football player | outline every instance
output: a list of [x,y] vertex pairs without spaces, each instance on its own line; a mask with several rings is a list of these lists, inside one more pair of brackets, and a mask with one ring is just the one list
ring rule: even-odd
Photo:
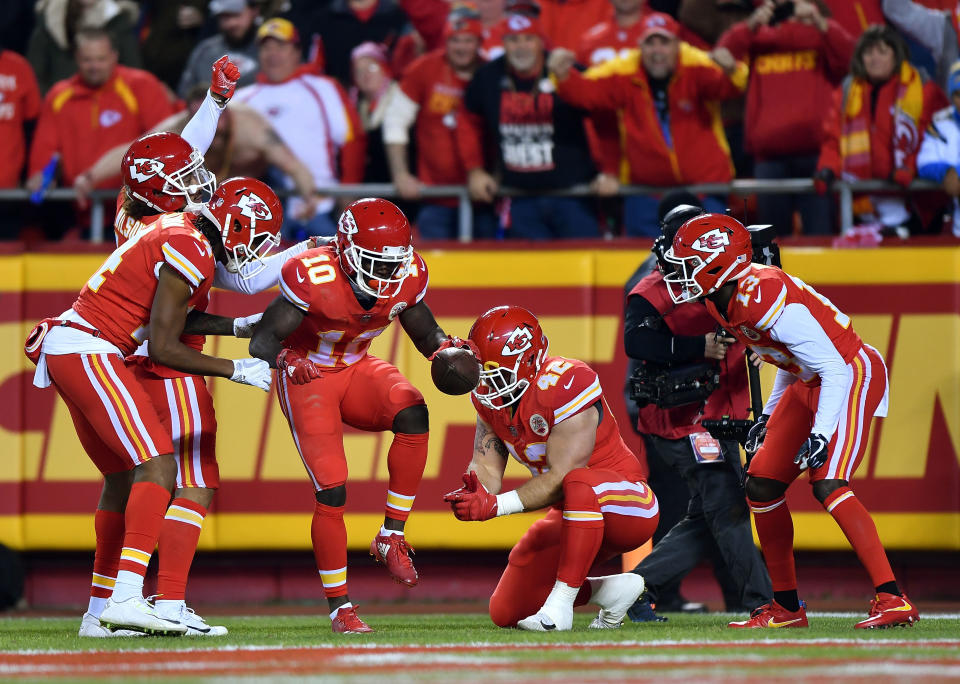
[[391,431],[395,434],[388,453],[389,482],[383,524],[371,543],[370,552],[399,583],[415,587],[419,578],[409,556],[412,550],[404,536],[404,526],[413,505],[427,456],[428,413],[422,394],[392,365],[367,353],[370,342],[397,319],[418,350],[428,358],[441,349],[465,344],[462,340],[446,337],[424,300],[428,278],[425,262],[412,248],[410,222],[394,204],[383,199],[367,198],[352,202],[340,215],[335,244],[312,249],[286,261],[280,277],[280,296],[267,308],[251,339],[250,353],[277,368],[278,399],[315,492],[316,501],[311,531],[315,557],[329,606],[333,632],[358,633],[373,631],[357,615],[347,591],[345,508],[347,469],[343,443],[343,425],[369,431]]
[[869,573],[876,592],[867,618],[855,624],[857,628],[884,627],[918,621],[918,611],[898,587],[872,518],[848,484],[861,461],[868,442],[871,417],[885,417],[888,403],[887,370],[879,351],[864,342],[854,330],[850,318],[805,282],[776,268],[751,263],[751,238],[742,224],[727,215],[709,214],[691,219],[680,228],[664,258],[676,268],[665,280],[676,303],[705,298],[708,310],[717,322],[766,361],[778,367],[775,384],[759,420],[747,436],[746,450],[755,454],[750,462],[745,489],[774,589],[773,601],[756,609],[747,621],[730,623],[730,627],[807,627],[805,606],[798,598],[793,549],[793,523],[785,499],[786,489],[804,470],[808,470],[814,496],[834,518]]
[[164,215],[153,229],[142,232],[112,253],[90,279],[71,308],[58,317],[41,321],[28,336],[24,351],[37,365],[34,384],[42,388],[53,384],[69,408],[80,442],[105,478],[132,483],[125,507],[123,541],[115,585],[99,619],[107,629],[126,629],[149,633],[184,633],[188,628],[178,620],[162,618],[142,596],[143,577],[157,541],[175,479],[176,467],[169,430],[163,426],[148,396],[123,361],[149,335],[151,360],[193,374],[218,376],[270,390],[269,366],[256,358],[231,360],[207,356],[181,342],[182,331],[228,334],[201,319],[193,331],[189,310],[205,298],[212,283],[215,262],[229,263],[237,271],[276,241],[282,217],[279,201],[268,187],[253,179],[230,179],[219,188],[200,217],[184,213]]
[[[547,515],[532,526],[510,552],[509,562],[489,603],[490,617],[496,625],[534,631],[571,630],[574,606],[591,601],[602,608],[589,627],[599,629],[620,628],[627,610],[644,591],[644,579],[633,572],[601,577],[586,577],[590,566],[644,544],[655,532],[660,514],[657,499],[644,480],[639,461],[622,440],[617,423],[604,397],[597,374],[580,360],[548,355],[548,341],[533,313],[519,306],[501,306],[485,312],[472,326],[468,341],[474,344],[483,369],[472,399],[478,415],[473,457],[463,478],[464,487],[444,496],[459,520],[482,521],[499,516],[550,507]],[[534,477],[515,490],[502,492],[502,479],[509,456],[526,466]]]

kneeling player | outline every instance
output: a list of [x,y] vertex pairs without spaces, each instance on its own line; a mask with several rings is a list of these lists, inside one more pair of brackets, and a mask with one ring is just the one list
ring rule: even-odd
[[[474,453],[461,489],[445,495],[458,519],[480,521],[503,515],[550,507],[547,516],[534,524],[511,551],[508,564],[490,601],[490,617],[496,625],[535,631],[569,630],[572,626],[574,605],[593,602],[602,608],[590,628],[619,628],[628,609],[644,590],[643,578],[631,573],[587,578],[591,566],[646,543],[656,529],[659,517],[658,501],[643,479],[639,462],[623,441],[616,422],[602,394],[597,374],[580,360],[547,356],[548,343],[534,314],[519,306],[502,306],[487,311],[475,321],[469,337],[482,364],[481,383],[471,396],[478,414]],[[499,494],[509,454],[531,470],[533,478],[517,489]]]

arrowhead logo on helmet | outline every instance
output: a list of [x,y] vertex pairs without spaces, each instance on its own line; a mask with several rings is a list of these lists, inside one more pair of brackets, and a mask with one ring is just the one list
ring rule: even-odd
[[130,166],[129,171],[130,177],[139,182],[143,182],[155,176],[164,169],[163,163],[158,160],[146,158],[136,158]]
[[240,213],[245,216],[254,220],[270,220],[272,217],[272,213],[264,201],[256,193],[251,192],[242,196],[236,203],[241,209]]
[[510,334],[504,345],[501,353],[505,356],[514,356],[519,355],[528,350],[532,347],[533,336],[530,330],[525,327],[516,327]]
[[714,229],[702,235],[694,241],[691,247],[697,251],[708,252],[715,252],[721,250],[725,247],[730,244],[730,239],[727,233],[719,229]]

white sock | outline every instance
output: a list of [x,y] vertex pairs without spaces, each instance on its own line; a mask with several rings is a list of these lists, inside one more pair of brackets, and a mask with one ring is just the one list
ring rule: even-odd
[[592,593],[591,592],[590,602],[603,607],[609,605],[615,598],[614,593],[613,582],[606,581],[616,576],[603,576],[599,577],[587,577]]
[[143,582],[143,576],[131,571],[123,570],[119,570],[111,599],[117,602],[127,600],[131,598],[142,598]]
[[548,596],[541,610],[551,617],[558,617],[572,611],[574,602],[579,591],[580,587],[572,587],[558,580],[557,580],[551,592]]
[[329,614],[332,621],[336,616],[339,611],[344,608],[348,608],[352,607],[352,602],[348,602],[343,604]]
[[395,535],[404,536],[404,532],[401,530],[389,530],[382,526],[381,526],[379,535],[384,536],[390,536]]
[[88,608],[87,612],[95,617],[99,618],[106,604],[107,599],[91,596],[89,600]]
[[167,619],[179,620],[182,607],[186,605],[184,600],[156,600],[154,604],[157,611],[160,616]]

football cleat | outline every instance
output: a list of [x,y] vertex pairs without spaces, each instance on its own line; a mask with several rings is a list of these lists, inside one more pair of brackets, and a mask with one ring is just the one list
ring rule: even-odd
[[352,605],[340,607],[332,621],[332,631],[335,633],[354,634],[375,632],[356,614],[356,608]]
[[634,573],[623,573],[605,578],[604,582],[609,584],[609,589],[614,595],[612,599],[603,603],[597,602],[601,607],[598,616],[590,623],[589,628],[594,629],[617,629],[621,627],[627,612],[645,591],[645,583],[643,577]]
[[658,615],[655,611],[648,598],[641,596],[627,611],[627,615],[631,621],[636,623],[651,622],[668,622],[667,616]]
[[78,632],[78,637],[93,638],[139,637],[145,636],[144,632],[123,629],[111,630],[101,624],[99,619],[88,612],[83,615],[80,628]]
[[229,633],[225,626],[208,625],[202,617],[196,614],[194,610],[184,605],[181,608],[179,621],[187,627],[186,636],[223,636]]
[[164,618],[157,613],[156,608],[141,597],[135,597],[122,601],[115,601],[109,598],[100,617],[100,623],[111,630],[124,629],[138,631],[154,635],[182,635],[187,632],[187,627],[178,621]]
[[402,534],[388,535],[377,534],[371,543],[369,552],[378,562],[384,564],[395,581],[410,587],[416,586],[418,582],[418,574],[410,558],[410,554],[414,554],[414,549],[409,545]]
[[[541,612],[518,621],[517,628],[527,631],[549,632],[558,631],[565,631],[563,628],[558,626],[551,617]],[[568,630],[572,627],[568,626],[565,629]]]
[[733,628],[804,628],[809,627],[805,610],[805,603],[801,601],[798,611],[789,611],[772,599],[770,602],[755,609],[748,620],[728,623],[728,627]]
[[878,593],[871,602],[869,617],[857,623],[854,627],[859,629],[884,628],[895,626],[911,626],[920,619],[918,611],[906,596],[900,596],[888,593]]

